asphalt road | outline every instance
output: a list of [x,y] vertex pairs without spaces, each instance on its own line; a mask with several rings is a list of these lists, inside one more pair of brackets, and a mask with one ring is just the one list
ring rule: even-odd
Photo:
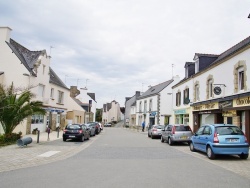
[[[0,188],[7,188],[9,187],[28,188],[34,187],[39,188],[62,187],[115,188],[142,188],[155,187],[159,188],[174,187],[182,188],[190,187],[194,188],[198,187],[229,188],[233,187],[246,188],[250,188],[250,179],[214,164],[207,159],[200,158],[183,151],[177,147],[171,147],[167,144],[163,144],[157,139],[149,139],[145,133],[134,132],[121,128],[106,128],[90,146],[68,159],[55,162],[44,165],[0,173]],[[74,142],[68,142],[64,143],[60,140],[50,143],[53,144],[78,144]],[[226,161],[229,166],[231,161]],[[185,149],[186,146],[179,146]],[[241,160],[236,161],[241,163]]]

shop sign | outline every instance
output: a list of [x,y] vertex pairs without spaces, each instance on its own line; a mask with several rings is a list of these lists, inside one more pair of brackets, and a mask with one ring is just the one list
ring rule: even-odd
[[186,109],[181,109],[177,110],[174,110],[174,113],[177,114],[186,114]]
[[219,103],[219,108],[222,109],[230,107],[233,107],[233,101],[231,100],[227,100],[229,101],[224,101]]
[[250,97],[246,97],[248,98],[243,98],[235,99],[234,104],[236,107],[243,106],[249,106],[250,104]]
[[229,110],[227,111],[223,111],[222,116],[226,117],[230,117],[237,116],[236,110]]
[[207,104],[195,106],[193,106],[193,110],[196,111],[207,110],[218,109],[218,103],[209,103]]
[[211,114],[213,112],[209,111],[203,111],[199,112],[199,114]]

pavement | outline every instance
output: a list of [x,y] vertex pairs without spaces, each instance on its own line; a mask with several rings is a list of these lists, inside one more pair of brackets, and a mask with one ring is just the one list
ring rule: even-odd
[[[79,152],[88,147],[92,142],[98,138],[98,136],[92,137],[88,140],[83,142],[84,143],[78,142],[70,142],[63,143],[62,138],[62,131],[59,132],[53,131],[49,134],[49,140],[48,137],[48,133],[44,132],[39,134],[39,142],[37,142],[37,135],[32,134],[23,136],[23,138],[29,137],[32,138],[32,142],[26,146],[19,146],[16,144],[11,145],[2,147],[0,147],[0,172],[8,171],[40,165],[49,163],[54,162],[59,160],[63,160],[74,155]],[[56,142],[56,140],[60,140],[60,138],[62,142]]]

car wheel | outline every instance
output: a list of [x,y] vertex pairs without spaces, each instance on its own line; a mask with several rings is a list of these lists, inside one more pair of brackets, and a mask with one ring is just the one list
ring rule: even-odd
[[190,151],[195,152],[196,150],[194,147],[193,143],[191,142],[190,141],[189,148],[190,146]]
[[170,146],[174,144],[173,143],[170,137],[168,139],[168,143]]
[[80,140],[82,142],[85,140],[84,135],[83,135]]
[[161,142],[164,143],[164,140],[162,136],[161,137]]
[[154,139],[154,137],[151,133],[151,139]]
[[66,138],[63,138],[64,143],[66,140]]
[[247,159],[249,155],[250,154],[242,154],[238,156],[242,159]]
[[215,155],[212,150],[210,146],[208,146],[206,152],[209,159],[214,159],[215,157]]

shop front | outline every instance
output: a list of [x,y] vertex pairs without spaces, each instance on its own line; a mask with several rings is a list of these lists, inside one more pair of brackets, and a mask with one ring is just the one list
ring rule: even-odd
[[201,125],[208,124],[223,123],[222,111],[219,107],[218,102],[212,102],[208,101],[210,102],[204,102],[201,104],[194,104],[193,107],[193,131],[196,131]]
[[245,134],[248,140],[249,143],[250,139],[250,93],[245,93],[243,94],[229,97],[220,102],[220,107],[222,110],[225,124],[233,124],[240,127],[241,129]]
[[174,110],[175,119],[175,123],[178,124],[184,124],[189,125],[189,108],[187,109],[182,109]]

